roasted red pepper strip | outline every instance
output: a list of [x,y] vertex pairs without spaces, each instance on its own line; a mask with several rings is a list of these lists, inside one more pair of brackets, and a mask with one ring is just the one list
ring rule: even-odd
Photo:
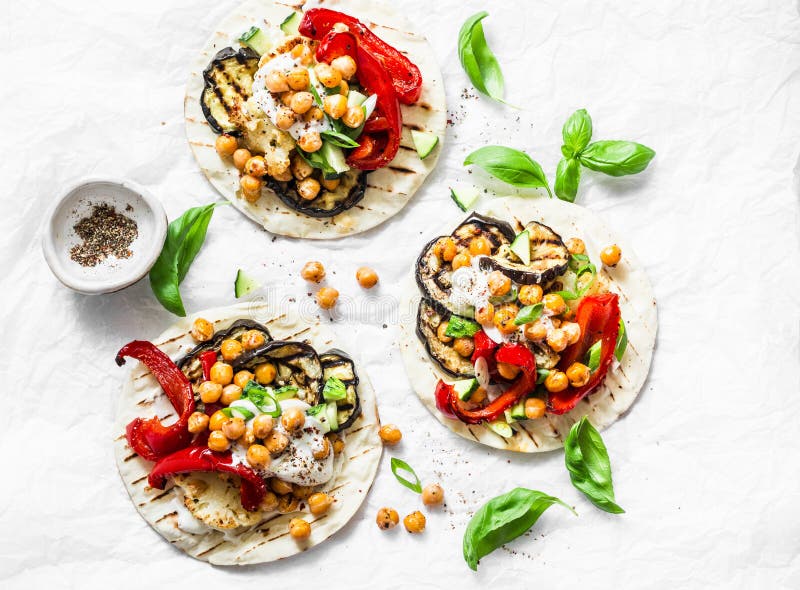
[[204,352],[200,354],[200,360],[202,368],[204,380],[210,380],[210,372],[211,368],[217,361],[217,354],[215,350],[210,350]]
[[241,479],[240,490],[242,505],[246,510],[253,511],[257,510],[266,493],[266,485],[264,479],[253,470],[242,463],[234,462],[230,452],[217,453],[204,446],[193,446],[178,451],[161,459],[153,468],[148,478],[148,482],[151,487],[159,489],[164,489],[168,477],[175,474],[200,471],[209,472],[223,472],[238,475]]
[[559,393],[549,393],[548,407],[552,414],[563,414],[574,408],[577,403],[597,387],[603,380],[613,359],[619,327],[620,313],[617,294],[608,293],[602,295],[588,296],[581,300],[575,314],[575,320],[581,328],[581,339],[566,349],[562,354],[558,367],[563,372],[574,362],[582,362],[589,348],[598,341],[602,340],[599,366],[592,374],[590,380],[582,387],[570,387]]
[[498,348],[498,343],[494,342],[482,329],[473,336],[474,350],[471,359],[473,364],[480,358],[486,358],[491,369],[494,364],[493,353]]
[[449,409],[460,421],[470,424],[477,424],[482,422],[495,420],[502,415],[504,411],[515,404],[527,394],[533,391],[536,385],[536,361],[531,351],[523,344],[505,344],[496,352],[495,361],[511,364],[520,368],[520,374],[508,389],[485,407],[475,410],[468,410],[463,407],[454,389],[450,385],[449,396],[450,400]]
[[371,53],[380,63],[392,80],[392,84],[399,99],[404,104],[413,104],[420,98],[422,87],[422,77],[418,67],[399,51],[378,37],[358,19],[340,12],[323,8],[313,8],[305,12],[298,31],[303,35],[319,41],[329,33],[338,22],[346,25],[357,41],[359,46]]
[[455,414],[452,411],[450,405],[450,396],[454,387],[439,379],[435,391],[435,400],[437,409],[449,418],[456,418]]
[[121,367],[125,362],[125,357],[131,357],[143,363],[157,379],[179,417],[175,423],[165,427],[156,416],[147,420],[138,417],[127,425],[126,434],[129,446],[142,457],[151,461],[155,461],[189,445],[193,436],[187,429],[188,420],[195,408],[194,394],[190,383],[183,373],[168,356],[151,343],[146,341],[134,341],[121,348],[116,357],[116,363]]

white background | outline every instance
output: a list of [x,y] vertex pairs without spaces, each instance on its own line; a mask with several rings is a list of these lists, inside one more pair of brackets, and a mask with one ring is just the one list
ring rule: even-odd
[[[110,424],[124,371],[113,364],[115,351],[130,339],[154,337],[174,319],[155,302],[146,280],[116,295],[78,296],[58,284],[44,263],[38,238],[43,210],[68,182],[85,175],[120,175],[145,185],[162,200],[170,217],[216,198],[192,158],[184,137],[182,102],[189,64],[218,20],[236,4],[218,0],[139,0],[132,2],[5,2],[0,27],[3,75],[0,90],[2,285],[0,364],[4,400],[0,430],[0,586],[7,588],[108,587],[289,587],[292,583],[337,588],[543,587],[644,588],[800,588],[800,368],[798,364],[798,149],[800,142],[800,23],[795,2],[662,1],[402,2],[403,7],[430,39],[443,70],[454,120],[437,170],[401,215],[365,235],[321,244],[271,237],[228,206],[215,212],[205,245],[181,288],[189,312],[233,302],[232,280],[238,267],[249,269],[277,293],[292,293],[313,312],[298,272],[304,261],[317,258],[327,264],[331,284],[352,300],[333,326],[361,356],[378,392],[381,416],[404,430],[402,445],[386,453],[367,504],[335,538],[310,552],[280,563],[239,569],[214,568],[180,554],[155,534],[135,512],[113,465]],[[479,448],[441,428],[411,392],[397,349],[396,286],[422,245],[420,234],[460,215],[446,194],[449,182],[472,179],[460,164],[467,152],[491,142],[527,149],[552,177],[559,155],[561,124],[575,108],[587,107],[595,122],[595,139],[638,139],[659,154],[645,174],[620,180],[585,174],[578,201],[601,215],[633,244],[655,287],[661,324],[650,380],[629,414],[603,434],[610,451],[618,500],[628,513],[614,517],[596,510],[571,487],[560,452],[524,457]],[[463,528],[477,505],[517,485],[543,490],[575,505],[580,517],[552,507],[529,534],[483,560],[476,575],[465,567],[460,547]],[[508,100],[525,108],[517,110],[461,95],[468,84],[455,53],[458,28],[466,17],[484,7],[492,13],[484,27],[506,75]],[[392,505],[404,514],[421,506],[417,497],[396,483],[387,466],[389,455],[404,457],[426,481],[440,480],[447,493],[447,508],[431,514],[424,535],[379,531],[372,521],[379,506]],[[381,287],[366,294],[355,285],[354,269],[363,263],[375,267]]]

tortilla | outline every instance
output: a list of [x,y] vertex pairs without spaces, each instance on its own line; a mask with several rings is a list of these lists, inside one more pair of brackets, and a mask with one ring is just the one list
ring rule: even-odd
[[[622,250],[622,261],[614,268],[598,268],[598,273],[609,279],[611,291],[619,294],[621,313],[626,325],[629,343],[619,367],[609,372],[600,387],[584,399],[571,411],[563,415],[546,414],[544,418],[515,423],[514,437],[504,438],[483,425],[469,425],[446,417],[436,409],[434,390],[439,379],[453,381],[430,359],[415,332],[415,317],[421,295],[414,278],[414,266],[403,284],[401,304],[402,313],[400,346],[407,374],[415,391],[428,410],[443,424],[464,438],[499,449],[532,453],[553,450],[561,447],[572,425],[585,414],[599,430],[608,427],[631,407],[646,379],[652,359],[657,329],[656,301],[649,281],[630,247],[610,230],[598,215],[582,207],[556,199],[509,197],[495,199],[480,208],[479,212],[511,223],[518,232],[528,221],[539,221],[549,226],[565,238],[578,237],[585,241],[588,253],[593,260],[599,261],[599,250],[615,242]],[[436,235],[449,235],[460,219],[453,217]]]
[[[175,417],[174,410],[155,379],[143,365],[135,363],[124,384],[116,415],[114,447],[118,469],[132,501],[143,518],[170,543],[197,559],[220,565],[237,565],[265,563],[300,553],[322,542],[343,527],[358,510],[373,482],[382,452],[382,446],[378,433],[380,424],[374,391],[365,373],[360,371],[359,392],[363,413],[344,434],[345,446],[343,452],[335,457],[334,477],[321,488],[335,499],[327,514],[316,517],[305,511],[271,516],[251,527],[222,532],[202,526],[183,506],[183,494],[177,486],[162,490],[150,488],[146,479],[154,463],[142,459],[131,450],[125,438],[125,426],[136,416],[149,417],[155,414],[162,418]],[[274,313],[264,304],[250,303],[209,310],[195,314],[212,322],[217,330],[226,328],[237,319],[245,317],[263,323],[275,339],[305,341],[321,352],[337,346],[329,328],[318,321],[303,322],[292,313]],[[189,333],[193,319],[184,318],[153,341],[175,361],[196,345]],[[311,537],[299,543],[288,534],[288,522],[295,517],[302,517],[311,523]],[[211,504],[232,487],[213,485],[216,475],[191,474],[209,485],[207,493],[196,494]]]
[[214,187],[240,211],[270,232],[287,236],[315,239],[331,239],[363,232],[385,221],[403,208],[436,165],[440,146],[424,160],[419,159],[411,137],[411,130],[431,132],[438,136],[440,144],[444,141],[446,125],[446,106],[442,75],[432,50],[425,37],[415,32],[406,19],[380,4],[363,0],[326,0],[324,7],[351,14],[373,29],[382,39],[407,55],[420,69],[423,79],[422,96],[415,105],[401,105],[404,126],[400,150],[390,165],[369,174],[364,198],[353,207],[333,217],[313,218],[289,208],[272,192],[265,188],[258,202],[252,205],[239,195],[239,173],[230,160],[220,158],[214,147],[216,137],[203,115],[200,105],[200,98],[203,88],[203,71],[217,52],[224,47],[237,46],[236,39],[253,25],[280,24],[293,9],[309,8],[316,3],[293,0],[285,4],[266,0],[247,0],[221,22],[192,66],[185,98],[185,115],[187,139],[203,172]]

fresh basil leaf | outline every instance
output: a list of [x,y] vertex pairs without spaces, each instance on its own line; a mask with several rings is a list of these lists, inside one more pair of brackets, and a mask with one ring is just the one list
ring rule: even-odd
[[627,331],[623,320],[620,317],[619,324],[619,329],[614,352],[616,359],[621,362],[627,347],[628,342]]
[[497,60],[486,41],[481,21],[488,16],[488,12],[482,11],[468,18],[461,27],[458,39],[458,53],[463,68],[476,89],[493,99],[503,102],[504,80],[501,68]]
[[549,375],[551,371],[547,369],[543,369],[539,368],[541,369],[537,369],[537,377],[536,384],[542,384]]
[[308,164],[314,168],[320,169],[326,176],[329,175],[333,176],[337,175],[337,171],[333,168],[319,151],[311,153],[304,151],[295,145],[295,150]]
[[581,168],[580,163],[577,159],[571,158],[562,158],[557,167],[554,188],[555,193],[558,198],[565,201],[574,202],[576,197],[581,174]]
[[586,109],[578,109],[567,119],[562,128],[562,136],[563,140],[562,153],[568,159],[574,158],[578,154],[589,144],[593,131],[592,121]]
[[587,351],[585,356],[586,364],[590,370],[592,372],[596,371],[600,364],[601,353],[602,347],[602,340],[599,340],[592,345]]
[[540,302],[533,305],[529,305],[522,308],[518,313],[514,321],[514,325],[522,325],[536,321],[542,314],[544,306],[543,302]]
[[515,488],[508,493],[495,497],[478,509],[466,528],[463,539],[463,553],[465,561],[471,569],[477,570],[478,561],[498,548],[522,535],[533,526],[544,511],[554,504],[560,504],[575,514],[574,509],[559,499],[539,491],[522,488]]
[[615,503],[610,463],[607,450],[598,431],[594,428],[585,415],[582,419],[573,425],[565,441],[565,462],[573,485],[586,496],[597,507],[607,512],[615,514],[625,513],[623,509]]
[[580,298],[579,294],[569,291],[564,290],[555,292],[555,294],[559,295],[566,301],[575,300]]
[[[393,456],[390,463],[392,472],[400,484],[417,493],[422,493],[421,482],[413,469],[404,461]],[[398,470],[402,470],[413,475],[415,482],[412,482],[398,474]]]
[[591,260],[586,254],[571,254],[570,259],[568,264],[571,271],[576,271]]
[[452,315],[448,321],[448,326],[445,332],[445,335],[453,338],[468,337],[474,336],[481,328],[479,324],[471,320],[456,315]]
[[330,143],[336,146],[344,148],[354,148],[359,147],[360,144],[346,135],[337,131],[323,131],[320,135]]
[[159,256],[149,273],[151,288],[159,302],[170,312],[181,317],[186,316],[185,310],[179,290],[179,286],[187,274],[188,270],[203,244],[216,203],[199,207],[191,208],[169,224],[166,239]]
[[512,148],[491,145],[483,147],[469,154],[465,160],[464,165],[477,165],[499,180],[518,187],[545,188],[550,196],[552,196],[546,177],[540,165],[524,152]]
[[323,390],[323,397],[326,402],[333,402],[345,399],[347,393],[345,384],[339,379],[335,377],[330,377],[325,383]]
[[578,156],[581,164],[593,170],[616,177],[620,176],[636,174],[643,171],[648,165],[655,155],[654,151],[646,146],[634,142],[614,140],[592,142]]

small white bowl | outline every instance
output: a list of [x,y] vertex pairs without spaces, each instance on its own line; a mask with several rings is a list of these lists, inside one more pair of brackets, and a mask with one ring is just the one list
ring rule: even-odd
[[[168,224],[166,214],[160,202],[142,187],[130,181],[100,178],[90,178],[82,180],[68,188],[49,208],[43,230],[42,243],[45,259],[56,277],[67,287],[85,294],[98,294],[118,291],[138,281],[149,271],[158,257],[165,241]],[[91,214],[94,205],[106,203],[136,222],[138,235],[130,246],[131,256],[123,259],[110,256],[94,266],[84,267],[70,258],[70,251],[73,246],[82,242],[74,230],[75,223]]]

